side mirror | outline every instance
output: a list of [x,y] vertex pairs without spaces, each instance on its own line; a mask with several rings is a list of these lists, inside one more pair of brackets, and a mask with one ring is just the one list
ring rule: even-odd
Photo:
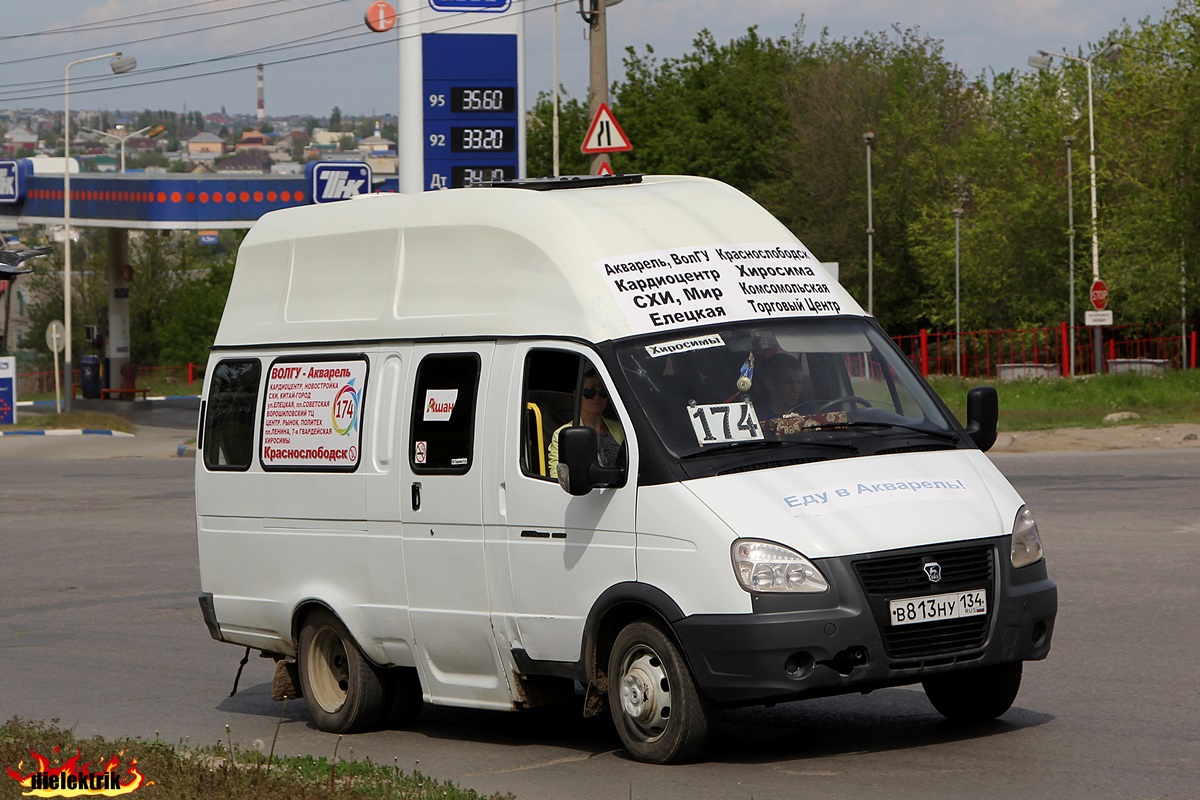
[[624,484],[625,470],[620,467],[600,467],[597,458],[597,435],[595,430],[588,426],[569,426],[558,432],[559,461],[557,467],[557,478],[561,487],[573,496],[587,495],[593,488],[607,486],[619,486]]
[[980,450],[986,452],[996,441],[998,429],[998,394],[993,386],[980,386],[969,390],[967,398],[967,416],[968,422],[965,431]]

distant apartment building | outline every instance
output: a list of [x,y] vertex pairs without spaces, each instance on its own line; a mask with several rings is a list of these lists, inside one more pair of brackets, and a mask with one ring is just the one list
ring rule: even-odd
[[358,144],[358,151],[364,154],[364,159],[370,166],[374,174],[398,174],[398,157],[396,143],[382,136],[378,122],[375,128],[374,135],[363,139]]
[[187,158],[192,161],[212,161],[225,154],[225,143],[221,138],[214,134],[206,132],[202,132],[187,140],[186,145]]
[[36,151],[39,146],[38,135],[30,130],[25,124],[11,129],[4,134],[4,141],[2,147],[4,155],[11,156]]
[[268,151],[273,149],[274,145],[269,136],[255,129],[247,129],[243,133],[239,141],[235,143],[234,148],[235,152],[240,153],[251,151]]

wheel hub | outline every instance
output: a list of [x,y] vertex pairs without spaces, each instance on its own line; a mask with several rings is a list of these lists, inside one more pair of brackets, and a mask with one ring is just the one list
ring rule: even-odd
[[311,647],[312,651],[309,664],[311,688],[316,700],[323,709],[330,713],[336,712],[346,700],[349,679],[348,662],[344,643],[335,631],[329,628],[324,628],[315,636]]
[[644,740],[651,741],[661,735],[665,729],[671,708],[670,685],[661,661],[653,651],[642,650],[628,658],[620,679],[620,692],[622,711]]

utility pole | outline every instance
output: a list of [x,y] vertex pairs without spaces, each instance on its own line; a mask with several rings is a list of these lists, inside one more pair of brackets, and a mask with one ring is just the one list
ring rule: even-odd
[[[589,83],[589,119],[594,119],[602,103],[607,103],[608,97],[607,40],[606,27],[606,0],[583,0],[590,3],[590,12],[584,15],[584,20],[589,24],[589,50],[590,60]],[[611,166],[609,153],[591,154],[589,165],[589,174],[597,175],[604,164]]]
[[1068,377],[1074,377],[1076,373],[1075,337],[1076,333],[1075,292],[1075,240],[1076,232],[1074,223],[1073,202],[1073,178],[1072,155],[1074,138],[1066,135],[1063,140],[1066,146],[1067,158],[1068,225],[1069,241],[1069,309],[1070,324],[1069,331],[1069,356]]
[[875,133],[870,131],[863,134],[863,138],[866,146],[867,182],[867,260],[868,282],[868,314],[873,316],[873,237],[875,232],[873,224],[872,154],[873,145],[875,138]]

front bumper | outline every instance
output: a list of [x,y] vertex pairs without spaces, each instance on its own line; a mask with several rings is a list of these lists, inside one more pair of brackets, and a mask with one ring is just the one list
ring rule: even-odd
[[[1018,570],[1011,568],[1008,536],[994,540],[826,560],[817,564],[831,584],[831,591],[816,596],[755,594],[753,614],[690,616],[673,625],[702,693],[718,704],[736,705],[789,700],[915,683],[932,674],[1006,662],[1043,659],[1049,653],[1057,608],[1057,586],[1048,578],[1044,561]],[[928,595],[968,588],[987,588],[989,606],[987,617],[925,623],[897,628],[888,625],[887,600]],[[864,564],[891,562],[903,565],[939,559],[952,562],[956,554],[971,551],[978,567],[985,549],[991,573],[949,574],[940,584],[902,585],[864,578]]]

